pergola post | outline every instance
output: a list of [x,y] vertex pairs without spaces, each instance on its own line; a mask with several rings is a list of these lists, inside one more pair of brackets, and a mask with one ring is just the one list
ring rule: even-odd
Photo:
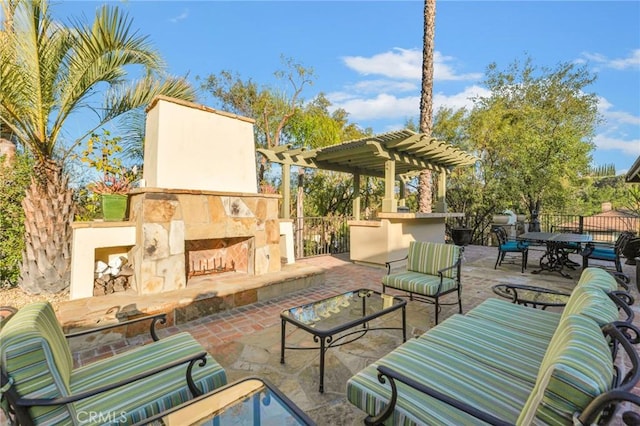
[[360,220],[361,197],[360,194],[360,174],[353,174],[353,189],[354,193],[353,202],[353,215],[356,220]]
[[445,213],[447,212],[446,193],[446,172],[442,171],[438,174],[438,178],[437,199],[434,208],[434,212]]
[[281,210],[281,218],[286,219],[290,219],[290,204],[291,180],[290,176],[291,164],[282,164],[282,188],[283,196]]
[[385,176],[385,193],[384,198],[382,204],[382,212],[389,213],[393,213],[397,212],[397,201],[395,198],[395,161],[391,160],[386,160],[384,168]]

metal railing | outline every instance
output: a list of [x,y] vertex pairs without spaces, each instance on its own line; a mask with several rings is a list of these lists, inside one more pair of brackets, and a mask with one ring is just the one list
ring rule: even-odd
[[305,217],[293,219],[295,258],[301,258],[329,254],[345,253],[350,251],[349,227],[347,221],[352,219],[352,217],[344,216],[332,216],[330,217]]
[[[556,215],[540,215],[538,219],[541,232],[572,232],[591,235],[594,241],[601,242],[614,242],[623,231],[630,231],[640,234],[640,217],[626,216],[587,216],[558,214]],[[487,217],[466,217],[465,222],[473,231],[472,244],[481,245],[489,245],[492,238],[491,232],[492,216]],[[458,226],[459,219],[447,219],[446,224],[447,236],[450,236],[450,230]],[[525,223],[517,224],[517,232],[523,232],[531,226],[528,218]]]
[[[295,257],[300,258],[330,254],[347,253],[350,249],[350,233],[347,221],[354,218],[346,216],[334,216],[330,217],[307,217],[293,218]],[[541,215],[538,219],[540,223],[540,232],[574,232],[592,235],[594,241],[601,242],[614,242],[622,231],[632,231],[640,236],[640,217],[559,215]],[[465,222],[473,231],[471,244],[480,245],[490,245],[492,240],[491,228],[492,224],[492,216],[487,217],[467,217]],[[446,239],[450,239],[451,228],[459,227],[459,219],[446,219]],[[522,232],[530,226],[528,221],[523,224],[518,224],[517,228],[518,232]]]

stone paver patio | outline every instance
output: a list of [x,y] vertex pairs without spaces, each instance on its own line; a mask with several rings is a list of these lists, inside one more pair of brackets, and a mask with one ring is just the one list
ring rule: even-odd
[[[324,268],[327,272],[324,284],[289,294],[284,294],[271,300],[241,307],[161,330],[160,336],[188,330],[225,368],[230,381],[249,376],[257,376],[268,379],[275,384],[319,425],[360,425],[365,415],[346,401],[345,392],[347,379],[367,365],[386,354],[402,343],[401,333],[393,330],[372,331],[361,339],[343,346],[329,349],[326,357],[325,394],[318,393],[319,354],[317,350],[286,351],[286,364],[280,364],[280,312],[287,308],[358,288],[381,290],[381,277],[386,273],[385,269],[352,264],[347,256],[323,256],[299,261]],[[569,281],[556,273],[531,274],[542,252],[538,250],[530,250],[529,271],[522,274],[517,259],[514,264],[504,264],[496,270],[492,269],[497,253],[496,247],[467,246],[462,268],[463,306],[464,313],[489,297],[495,297],[491,289],[494,284],[509,283],[536,285],[570,292],[581,271],[570,271],[575,278]],[[433,325],[433,306],[409,301],[407,311],[407,338],[421,334]],[[136,337],[75,353],[75,363],[82,364],[124,350],[130,345],[142,344],[147,337]],[[287,344],[314,345],[310,335],[288,325]],[[400,312],[396,312],[376,320],[378,324],[397,326],[401,324]],[[631,294],[638,299],[638,291],[635,285],[635,266],[625,265],[625,272],[631,276]],[[456,306],[445,306],[441,315],[442,320],[456,312]],[[640,309],[636,302],[636,325],[639,321]]]

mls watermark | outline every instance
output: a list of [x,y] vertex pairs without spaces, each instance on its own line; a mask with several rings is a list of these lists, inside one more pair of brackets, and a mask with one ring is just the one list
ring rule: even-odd
[[76,417],[80,424],[91,423],[108,423],[112,424],[123,423],[127,423],[127,417],[125,412],[110,412],[88,411],[78,411]]

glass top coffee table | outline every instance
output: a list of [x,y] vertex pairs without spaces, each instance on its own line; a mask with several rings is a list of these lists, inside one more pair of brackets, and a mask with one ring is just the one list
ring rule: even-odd
[[[367,289],[360,289],[327,298],[311,303],[284,310],[281,314],[281,363],[285,363],[285,349],[307,350],[311,349],[320,351],[320,373],[319,392],[324,392],[324,377],[325,353],[330,348],[350,343],[362,337],[370,330],[402,330],[403,341],[406,341],[406,300],[386,294]],[[287,322],[313,335],[314,342],[319,342],[318,347],[291,347],[285,345],[286,327]],[[369,327],[369,322],[374,319],[398,310],[402,310],[402,327]]]
[[250,377],[227,385],[145,420],[135,426],[149,424],[171,426],[208,425],[214,426],[237,425],[271,425],[275,426],[286,425],[315,425],[315,423],[278,389],[268,381],[254,377]]
[[535,308],[540,308],[544,310],[548,307],[564,307],[569,299],[570,294],[551,289],[534,286],[511,284],[499,284],[492,287],[494,293],[502,297],[510,300],[514,303]]

